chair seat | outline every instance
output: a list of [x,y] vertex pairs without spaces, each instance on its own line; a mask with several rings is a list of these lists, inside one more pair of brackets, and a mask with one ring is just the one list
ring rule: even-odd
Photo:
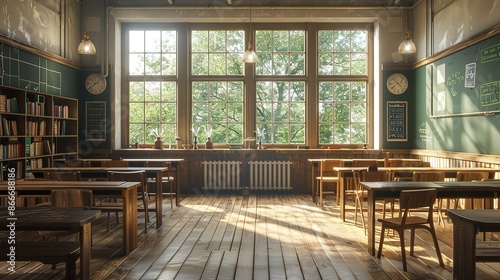
[[[406,222],[405,225],[408,226],[413,226],[421,224],[425,224],[428,223],[427,219],[423,219],[425,218],[411,216],[406,218]],[[397,217],[393,218],[377,219],[379,220],[377,221],[385,224],[390,227],[395,226],[400,226],[402,223],[402,217]]]
[[339,177],[330,176],[326,176],[322,177],[319,176],[315,178],[318,180],[322,180],[321,179],[325,182],[334,182],[339,181]]

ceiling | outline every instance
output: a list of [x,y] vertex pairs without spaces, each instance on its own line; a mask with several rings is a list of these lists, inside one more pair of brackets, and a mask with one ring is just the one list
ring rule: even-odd
[[415,0],[108,0],[110,5],[115,6],[160,6],[183,7],[246,7],[253,6],[257,7],[261,6],[268,7],[352,7],[385,7],[408,6],[412,6]]

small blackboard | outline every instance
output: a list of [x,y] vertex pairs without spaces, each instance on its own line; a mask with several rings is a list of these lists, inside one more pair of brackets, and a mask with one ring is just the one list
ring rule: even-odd
[[106,141],[106,101],[93,101],[91,102],[86,102],[86,141]]
[[408,105],[406,101],[387,101],[387,141],[407,141],[408,139],[407,135],[408,113]]

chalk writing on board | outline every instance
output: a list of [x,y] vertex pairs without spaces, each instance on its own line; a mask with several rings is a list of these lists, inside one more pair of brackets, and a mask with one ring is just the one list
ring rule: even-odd
[[446,84],[452,96],[456,96],[458,92],[457,91],[455,88],[457,85],[462,85],[462,84],[464,80],[464,75],[462,75],[462,73],[458,71],[451,73],[450,76],[447,77],[447,80]]
[[500,81],[496,81],[492,82],[483,84],[480,86],[480,90],[481,106],[487,106],[500,103]]
[[387,141],[407,141],[407,102],[401,102],[387,101]]
[[86,102],[86,140],[93,141],[106,141],[106,102],[102,101],[97,101],[95,102]]
[[431,140],[432,138],[431,130],[427,129],[427,125],[424,121],[419,127],[419,129],[418,131],[420,139],[422,142],[426,142]]
[[483,49],[481,49],[481,63],[485,63],[493,61],[500,59],[500,44],[496,44],[498,45],[491,46]]
[[476,71],[476,63],[474,62],[475,63],[470,63],[465,65],[465,87],[468,88],[473,88],[475,87]]

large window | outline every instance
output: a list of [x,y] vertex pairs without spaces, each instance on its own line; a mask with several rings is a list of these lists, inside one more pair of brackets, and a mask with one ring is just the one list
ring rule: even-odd
[[[369,24],[299,23],[255,23],[251,26],[246,23],[227,24],[223,23],[125,23],[123,29],[124,46],[123,53],[123,116],[122,132],[125,146],[136,142],[144,146],[153,146],[156,137],[160,136],[165,144],[174,143],[177,136],[186,144],[192,142],[196,132],[199,144],[204,143],[209,133],[213,143],[220,147],[243,144],[244,139],[256,136],[256,131],[262,132],[262,144],[280,147],[306,145],[313,147],[332,144],[349,147],[360,147],[373,140],[372,76],[372,32]],[[243,64],[242,57],[250,37],[260,60],[255,64]]]
[[318,90],[319,102],[318,106],[319,132],[319,144],[363,144],[368,143],[367,125],[368,77],[368,32],[364,30],[319,30],[318,35]]
[[256,84],[256,121],[257,131],[262,132],[262,143],[281,144],[305,144],[305,123],[306,115],[305,110],[306,106],[305,101],[306,88],[305,69],[306,62],[305,49],[305,30],[256,30],[256,50],[260,56],[256,68],[256,74],[259,80]]
[[177,75],[177,32],[173,30],[129,30],[128,35],[128,66],[129,79],[128,84],[129,102],[128,107],[129,143],[154,143],[156,137],[161,137],[167,143],[175,143],[177,115],[177,83],[175,79]]
[[244,30],[192,30],[191,35],[191,72],[194,79],[192,83],[192,131],[201,139],[206,139],[208,131],[211,137],[211,141],[216,144],[241,144],[243,140],[244,89],[243,76],[244,65],[242,61],[242,56],[244,49]]

